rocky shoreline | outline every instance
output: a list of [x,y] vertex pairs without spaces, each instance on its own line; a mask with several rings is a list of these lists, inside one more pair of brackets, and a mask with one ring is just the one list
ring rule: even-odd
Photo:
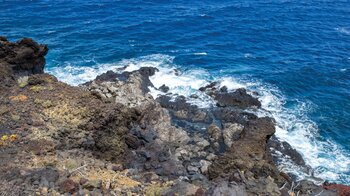
[[54,76],[44,73],[45,57],[49,48],[45,45],[40,45],[27,37],[15,43],[10,42],[4,37],[0,37],[0,136],[2,140],[0,144],[0,195],[168,195],[350,195],[349,187],[335,184],[326,184],[319,186],[305,180],[296,182],[294,178],[285,173],[278,171],[271,148],[282,148],[298,165],[306,165],[300,155],[287,144],[281,143],[273,136],[275,131],[274,120],[266,117],[260,118],[245,109],[258,109],[262,104],[244,89],[230,91],[214,82],[199,89],[216,101],[216,107],[200,108],[187,102],[185,97],[168,93],[166,85],[159,88],[164,94],[154,99],[150,93],[150,87],[154,87],[149,78],[159,70],[151,67],[145,67],[128,73],[122,69],[117,72],[109,71],[78,87],[74,87],[58,81]]

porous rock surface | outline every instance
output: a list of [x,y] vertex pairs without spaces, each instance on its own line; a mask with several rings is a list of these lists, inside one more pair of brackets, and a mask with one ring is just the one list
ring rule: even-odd
[[[274,120],[266,117],[260,118],[244,109],[251,108],[260,108],[260,102],[242,89],[230,92],[214,83],[200,89],[216,100],[218,107],[202,108],[189,104],[185,97],[168,94],[155,98],[150,95],[150,87],[154,87],[149,78],[157,72],[155,68],[145,67],[133,72],[126,72],[122,69],[117,72],[109,71],[93,80],[78,87],[73,87],[58,81],[54,76],[44,73],[45,56],[48,50],[45,45],[40,45],[30,39],[23,39],[13,44],[1,36],[0,41],[0,136],[9,135],[17,136],[12,140],[4,140],[0,145],[0,193],[7,195],[84,195],[88,194],[93,195],[292,195],[298,191],[300,195],[337,195],[336,191],[327,185],[327,190],[308,181],[300,182],[298,187],[289,176],[278,171],[269,150],[268,142],[275,132]],[[169,88],[162,86],[162,91]]]

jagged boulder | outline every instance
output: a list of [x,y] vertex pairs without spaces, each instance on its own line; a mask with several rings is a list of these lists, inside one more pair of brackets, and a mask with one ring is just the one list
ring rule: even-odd
[[4,64],[10,66],[15,73],[20,73],[24,72],[30,74],[37,74],[44,73],[45,56],[48,52],[48,47],[45,45],[41,45],[29,38],[24,38],[16,42],[10,42],[5,38],[1,36],[0,43],[0,64]]

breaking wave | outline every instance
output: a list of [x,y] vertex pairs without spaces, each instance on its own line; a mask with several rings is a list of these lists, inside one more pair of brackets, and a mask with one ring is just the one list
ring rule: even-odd
[[121,68],[125,67],[124,71],[131,71],[139,69],[141,67],[155,67],[160,71],[150,78],[155,87],[150,90],[153,97],[163,93],[155,89],[164,84],[170,88],[169,92],[187,97],[189,102],[200,107],[212,107],[215,103],[210,97],[198,90],[199,88],[208,84],[212,81],[219,81],[221,86],[226,86],[230,91],[239,88],[245,88],[250,92],[258,92],[253,95],[258,97],[262,104],[262,109],[258,111],[253,111],[259,116],[268,116],[273,117],[276,121],[276,136],[279,140],[288,142],[293,147],[302,155],[307,165],[312,168],[312,172],[308,172],[293,164],[289,157],[280,154],[279,156],[282,161],[278,166],[280,170],[294,174],[299,179],[317,180],[318,178],[344,184],[350,184],[350,156],[334,142],[319,136],[317,124],[308,118],[308,113],[313,107],[312,103],[297,101],[299,100],[289,100],[280,92],[278,88],[258,81],[248,81],[243,79],[226,76],[212,74],[203,69],[183,69],[173,63],[174,57],[160,54],[156,54],[132,59],[125,59],[116,63],[106,64],[97,64],[91,67],[85,67],[68,64],[63,67],[48,68],[48,72],[54,75],[63,81],[73,85],[77,85],[92,80],[98,75],[110,70],[117,71]]

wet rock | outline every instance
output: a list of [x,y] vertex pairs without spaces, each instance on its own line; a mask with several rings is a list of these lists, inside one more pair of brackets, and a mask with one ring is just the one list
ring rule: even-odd
[[169,91],[169,87],[163,84],[163,85],[159,87],[159,90],[165,93],[167,93]]
[[213,95],[213,98],[217,101],[217,105],[221,107],[234,106],[240,107],[244,108],[253,106],[260,107],[261,107],[261,103],[255,98],[248,94],[247,93],[245,89],[237,89],[236,91],[227,93],[225,92],[218,92]]
[[102,81],[116,81],[119,76],[120,78],[120,74],[116,73],[112,71],[107,71],[107,72],[102,74],[98,76],[97,76],[95,80]]
[[193,94],[189,96],[191,97],[189,98],[198,99],[199,97],[199,96],[195,94]]
[[137,71],[139,72],[145,77],[153,76],[155,73],[159,71],[157,68],[153,67],[142,67]]
[[211,82],[211,83],[203,87],[199,88],[200,91],[204,91],[208,93],[209,95],[210,93],[208,92],[214,91],[216,90],[219,84],[218,82]]
[[[282,142],[278,140],[274,135],[269,141],[268,144],[269,149],[273,151],[277,151],[281,153],[290,157],[293,162],[300,166],[305,167],[305,162],[300,153],[295,150],[291,145],[284,141]],[[278,158],[277,156],[273,156],[275,160],[276,163]]]
[[259,99],[253,97],[247,93],[245,89],[241,88],[236,90],[232,92],[228,92],[228,90],[226,86],[224,86],[220,88],[219,84],[217,82],[213,82],[208,85],[199,89],[201,91],[203,91],[210,96],[214,98],[217,102],[217,106],[222,107],[237,107],[242,108],[253,107],[261,107],[261,103],[257,100]]
[[257,118],[257,116],[251,113],[245,112],[238,108],[226,107],[224,108],[218,108],[214,109],[213,113],[214,113],[216,119],[220,119],[222,123],[236,123],[240,124],[245,125],[251,120],[256,120]]
[[224,86],[220,88],[220,92],[227,93],[228,92],[228,88],[225,86]]

